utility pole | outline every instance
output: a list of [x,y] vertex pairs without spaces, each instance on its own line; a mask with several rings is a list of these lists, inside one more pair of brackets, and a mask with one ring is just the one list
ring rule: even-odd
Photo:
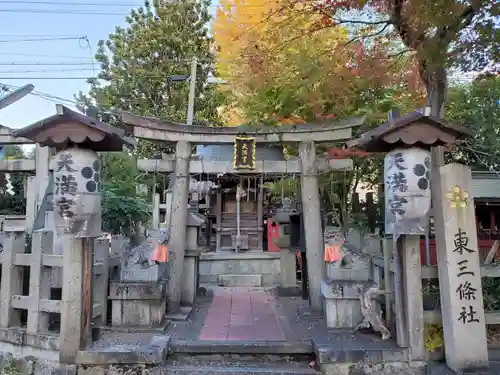
[[189,92],[188,103],[187,122],[186,120],[187,125],[191,125],[193,124],[194,112],[194,105],[196,85],[197,62],[197,58],[193,57],[191,65],[190,83]]

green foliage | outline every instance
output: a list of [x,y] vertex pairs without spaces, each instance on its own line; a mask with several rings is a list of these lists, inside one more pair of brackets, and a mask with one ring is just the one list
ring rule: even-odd
[[115,190],[121,195],[129,195],[133,196],[136,195],[136,185],[138,182],[138,176],[137,161],[133,154],[123,151],[121,152],[109,152],[101,154],[102,170],[102,177],[105,184]]
[[430,324],[425,323],[424,326],[424,334],[425,346],[429,352],[433,352],[440,348],[444,346],[444,336],[443,329],[442,325]]
[[470,165],[475,170],[488,170],[490,166],[499,171],[500,169],[500,76],[483,76],[478,78],[470,84],[454,87],[450,90],[446,107],[446,116],[448,120],[465,126],[474,130],[475,134],[472,138],[466,139],[451,153],[451,159]]
[[[332,171],[320,177],[320,194],[325,211],[330,213],[334,223],[340,227],[345,229],[359,219],[351,217],[351,197],[358,187],[375,189],[380,181],[383,170],[383,154],[373,154],[367,157],[353,157],[353,171]],[[352,130],[354,137],[387,121],[388,112],[392,109],[399,108],[402,113],[406,113],[415,109],[415,96],[411,93],[404,93],[401,87],[395,85],[378,88],[373,88],[359,92],[351,107],[343,113],[341,117],[364,116],[364,124],[360,127]]]
[[[198,58],[195,110],[195,122],[201,124],[218,124],[217,108],[220,98],[213,87],[205,85],[213,59],[210,49],[212,40],[206,27],[210,19],[208,12],[210,2],[205,0],[181,0],[173,2],[156,1],[146,2],[144,6],[130,12],[125,28],[117,27],[107,40],[99,42],[95,58],[101,64],[98,79],[91,79],[88,96],[81,93],[77,96],[79,110],[98,109],[96,115],[104,121],[116,126],[123,127],[119,120],[106,111],[118,108],[140,115],[151,116],[178,122],[184,122],[187,114],[188,92],[188,81],[172,82],[171,75],[189,75],[192,57]],[[103,228],[114,234],[131,235],[137,223],[146,224],[149,218],[149,208],[145,197],[139,196],[136,191],[136,185],[143,182],[152,187],[152,178],[138,173],[135,158],[149,158],[170,150],[169,145],[141,139],[133,153],[103,153]],[[131,129],[124,128],[127,133],[131,134]]]
[[[170,78],[174,75],[190,75],[191,58],[198,57],[196,98],[195,103],[195,123],[218,124],[217,108],[219,95],[215,93],[215,88],[205,84],[214,58],[210,50],[212,40],[208,33],[207,24],[210,20],[208,10],[211,1],[203,0],[181,0],[173,2],[159,1],[147,2],[137,10],[133,9],[126,19],[128,24],[125,28],[117,27],[108,40],[99,42],[95,58],[100,64],[101,70],[97,79],[90,79],[91,87],[88,96],[80,93],[78,99],[81,108],[98,107],[104,109],[117,108],[130,111],[138,115],[151,116],[177,122],[185,122],[187,111],[189,81],[175,82]],[[150,157],[160,150],[169,148],[165,145],[156,146],[153,142],[140,141],[136,153],[139,157]]]
[[483,301],[485,310],[490,311],[500,311],[500,278],[487,278],[482,278]]
[[16,365],[14,361],[15,360],[9,360],[4,364],[3,368],[0,368],[1,372],[0,373],[2,375],[23,375],[23,373]]
[[[10,174],[12,184],[15,195],[10,195],[6,193],[6,184],[5,173],[0,173],[0,215],[24,215],[26,210],[26,200],[24,197],[24,181],[27,176],[27,173],[18,172]],[[21,147],[16,145],[4,145],[4,159],[24,159],[26,158]]]
[[125,151],[121,152],[110,152],[101,154],[101,159],[103,167],[102,172],[103,184],[102,195],[102,212],[103,230],[115,234],[120,234],[128,236],[133,236],[136,224],[146,224],[150,216],[150,210],[146,198],[138,194],[136,186],[140,181],[140,176],[137,170],[137,164],[135,156]]
[[131,237],[134,233],[136,223],[147,223],[151,215],[150,207],[147,202],[143,197],[137,195],[133,196],[122,195],[119,188],[114,188],[104,182],[102,201],[102,212],[103,230],[115,234],[122,234]]

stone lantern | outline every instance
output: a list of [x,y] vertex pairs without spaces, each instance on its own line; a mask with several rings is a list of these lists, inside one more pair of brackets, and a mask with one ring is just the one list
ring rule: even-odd
[[273,217],[273,225],[278,225],[278,236],[275,240],[276,245],[280,248],[280,275],[281,283],[277,290],[278,295],[283,296],[297,296],[301,293],[297,286],[296,269],[296,253],[294,248],[292,248],[291,237],[292,232],[291,229],[292,224],[291,217],[295,212],[291,198],[284,197],[282,201],[282,207],[278,208],[276,213]]
[[54,115],[15,132],[15,136],[27,138],[41,145],[55,149],[57,153],[52,160],[54,195],[53,201],[55,234],[61,240],[63,251],[63,282],[61,313],[60,359],[62,363],[72,363],[78,351],[86,348],[90,343],[93,308],[92,299],[92,277],[94,240],[101,235],[101,164],[97,152],[114,151],[121,151],[124,144],[133,145],[124,136],[124,131],[82,114],[78,113],[58,104]]
[[[441,305],[447,365],[458,372],[469,366],[480,367],[488,363],[485,326],[475,222],[473,198],[470,194],[471,182],[470,167],[455,163],[439,166],[439,159],[432,163],[430,148],[453,145],[460,137],[474,135],[471,130],[430,115],[430,107],[422,111],[396,117],[392,116],[389,122],[363,134],[357,139],[351,141],[349,145],[369,152],[385,152],[384,171],[384,182],[386,190],[385,209],[385,226],[387,234],[392,234],[394,245],[394,288],[397,339],[399,346],[409,349],[413,360],[422,361],[427,357],[424,345],[421,260],[420,249],[420,236],[428,233],[431,207],[431,184],[432,188],[432,211],[435,221]],[[466,301],[461,292],[465,284],[474,288],[474,296]],[[431,165],[437,165],[433,171]],[[461,251],[465,246],[468,251]]]
[[282,250],[290,250],[291,244],[291,220],[290,216],[295,213],[292,206],[292,202],[290,198],[284,198],[282,203],[282,207],[278,208],[275,215],[273,217],[273,223],[279,224],[278,237],[275,241],[276,245]]

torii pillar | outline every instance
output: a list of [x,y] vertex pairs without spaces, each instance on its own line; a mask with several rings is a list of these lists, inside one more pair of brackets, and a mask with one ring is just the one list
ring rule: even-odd
[[175,178],[173,190],[172,208],[170,212],[170,217],[169,221],[170,231],[169,251],[170,257],[170,279],[168,283],[167,306],[167,317],[173,320],[185,320],[187,317],[180,315],[181,289],[181,284],[183,280],[182,275],[184,267],[184,260],[186,244],[186,236],[188,209],[189,183],[189,167],[191,152],[191,142],[181,141],[176,143],[175,164]]
[[324,249],[324,239],[321,216],[319,191],[317,179],[318,170],[315,163],[316,159],[315,142],[301,142],[299,145],[299,153],[302,165],[302,172],[300,177],[301,185],[301,192],[304,226],[307,224],[307,230],[305,230],[305,238],[307,262],[307,268],[309,280],[309,297],[311,306],[314,311],[323,312],[323,299],[321,293],[321,285],[326,273],[326,268],[323,255]]

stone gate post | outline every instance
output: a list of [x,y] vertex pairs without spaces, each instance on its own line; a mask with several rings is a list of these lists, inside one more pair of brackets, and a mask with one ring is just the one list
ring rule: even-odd
[[488,367],[488,357],[485,315],[484,310],[477,237],[474,209],[474,199],[471,193],[471,184],[472,180],[470,168],[459,164],[449,164],[439,168],[436,172],[435,204],[433,208],[436,222],[436,237],[442,320],[444,333],[446,361],[448,366],[457,372],[476,367]]
[[308,227],[305,230],[305,236],[307,263],[309,282],[309,288],[310,302],[313,310],[321,312],[323,309],[323,299],[321,293],[321,283],[325,277],[326,271],[323,254],[324,243],[320,207],[320,199],[317,178],[317,169],[315,163],[316,155],[315,142],[301,142],[299,145],[299,153],[302,165],[302,171],[300,179],[301,183],[301,191],[304,225]]
[[[388,122],[363,134],[357,139],[349,142],[350,146],[360,148],[368,152],[387,152],[385,159],[385,223],[386,233],[391,234],[397,240],[394,255],[395,278],[394,283],[397,341],[400,347],[409,347],[412,361],[422,361],[425,357],[423,326],[424,326],[421,275],[420,236],[428,232],[428,221],[430,210],[431,174],[441,174],[440,170],[431,171],[431,156],[429,150],[433,147],[454,144],[460,137],[474,135],[470,130],[461,126],[449,123],[442,119],[430,115],[430,108],[402,116],[391,113]],[[449,241],[453,242],[452,235],[446,233],[456,230],[456,223],[447,218],[436,221],[436,233],[445,232],[446,240],[441,240],[442,246],[438,241],[438,248],[447,245],[446,253],[450,247]],[[441,275],[448,275],[450,263],[446,261],[438,261],[440,287],[445,289],[451,280]],[[448,344],[453,353],[454,342],[446,337],[446,324],[445,326],[445,351],[448,357]],[[458,319],[452,315],[452,311],[443,309],[443,319],[452,321]],[[432,196],[445,194],[439,190],[435,191],[433,185]],[[464,336],[464,345],[471,346],[470,340]],[[464,174],[453,173],[464,180]],[[444,294],[442,289],[441,298],[444,307]],[[474,231],[474,245],[477,247]],[[469,214],[473,221],[473,213]],[[452,285],[458,287],[455,281]],[[482,326],[484,330],[484,316]]]
[[55,157],[53,177],[54,186],[53,197],[54,225],[56,234],[61,237],[63,252],[63,263],[62,268],[63,282],[61,305],[60,363],[74,365],[78,351],[87,349],[91,343],[91,329],[94,312],[92,297],[93,291],[93,256],[95,238],[102,234],[101,223],[101,164],[97,151],[121,151],[128,141],[123,138],[124,131],[100,122],[96,119],[72,111],[58,104],[55,115],[17,131],[15,135],[33,140],[45,149],[54,148],[59,151]]

